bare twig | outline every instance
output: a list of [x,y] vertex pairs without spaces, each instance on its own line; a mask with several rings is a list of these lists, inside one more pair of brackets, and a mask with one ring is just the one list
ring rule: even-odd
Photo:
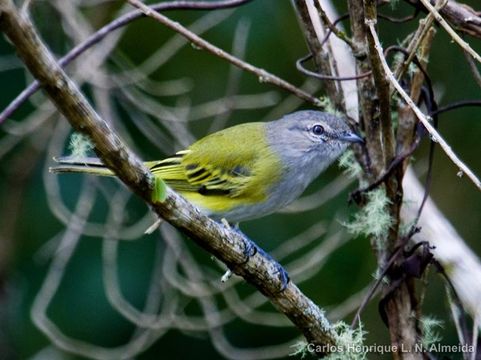
[[334,23],[332,23],[324,10],[321,5],[320,1],[314,1],[314,4],[319,13],[320,17],[324,24],[329,30],[329,31],[334,33],[337,37],[345,42],[351,49],[353,48],[353,44],[351,39],[342,31],[337,28]]
[[320,74],[306,69],[303,65],[304,62],[314,57],[312,54],[309,54],[304,57],[296,61],[296,68],[302,73],[308,76],[322,80],[350,81],[357,80],[371,75],[370,71],[366,73],[358,75],[350,76],[335,76]]
[[465,57],[475,81],[476,81],[477,85],[481,88],[481,74],[477,67],[477,65],[473,58],[468,52],[464,51],[463,52],[463,53]]
[[[139,10],[135,10],[125,14],[102,27],[88,38],[76,46],[58,61],[60,66],[65,67],[91,47],[101,41],[109,34],[135,20],[146,16]],[[224,9],[239,6],[253,0],[220,0],[218,1],[180,1],[164,2],[150,6],[154,9],[159,11],[189,9],[194,10]],[[0,124],[8,118],[32,95],[41,87],[38,81],[34,81],[13,100],[0,114]]]
[[412,20],[415,19],[418,14],[419,10],[417,9],[414,10],[413,14],[400,18],[395,18],[384,14],[378,13],[378,17],[379,19],[383,19],[393,23],[404,23]]
[[[481,38],[481,18],[480,13],[476,11],[465,3],[459,3],[456,1],[449,0],[446,4],[440,11],[447,21],[458,30],[474,37]],[[419,0],[404,0],[417,8],[426,9],[420,5]],[[433,5],[437,0],[430,0]]]
[[[409,54],[399,66],[394,71],[397,79],[400,80],[410,64],[416,55],[416,53],[422,42],[427,35],[432,26],[434,20],[434,16],[430,13],[424,19],[419,20],[419,25],[410,42],[406,50]],[[442,0],[435,6],[440,9],[446,2]],[[394,88],[392,91],[394,92]]]
[[375,25],[372,21],[368,21],[367,24],[370,31],[376,44],[376,48],[387,76],[393,86],[411,108],[427,130],[431,136],[432,140],[439,144],[446,154],[459,169],[463,173],[467,175],[477,188],[481,190],[481,182],[473,172],[463,163],[437,131],[431,124],[428,119],[416,105],[395,78],[388,65],[383,55],[383,51],[375,30]]
[[441,15],[437,9],[431,4],[429,0],[420,0],[424,5],[434,16],[436,20],[448,33],[452,38],[461,48],[472,56],[476,60],[481,63],[481,57],[476,51],[472,49],[470,45],[466,42],[458,35]]
[[453,110],[465,107],[481,107],[481,100],[463,100],[447,104],[447,105],[439,107],[438,109],[430,113],[429,115],[432,116],[440,114]]
[[[318,10],[314,5],[313,1],[303,0],[291,0],[297,12],[300,23],[310,52],[313,56],[317,71],[324,77],[337,76],[337,70],[335,62],[331,54],[331,50],[329,42],[325,41],[321,42],[324,37],[327,39],[327,34],[324,36],[326,32],[332,32],[332,30],[325,30],[319,17]],[[334,105],[340,110],[344,109],[341,91],[339,84],[325,77],[322,83],[323,89]]]
[[260,82],[263,82],[272,84],[295,94],[304,100],[316,106],[321,107],[322,105],[321,101],[284,80],[262,69],[245,62],[217,47],[196,35],[177,22],[173,21],[137,0],[127,0],[131,5],[138,8],[147,16],[152,18],[178,33],[180,34],[200,48],[205,50],[223,59],[236,66],[257,76]]

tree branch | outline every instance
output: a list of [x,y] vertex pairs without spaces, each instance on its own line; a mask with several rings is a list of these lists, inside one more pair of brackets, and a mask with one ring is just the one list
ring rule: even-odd
[[240,68],[257,76],[260,82],[269,83],[277,86],[283,89],[293,93],[299,97],[315,106],[320,107],[322,106],[321,101],[286,81],[274,75],[269,73],[263,69],[256,67],[230,54],[201,38],[177,22],[173,21],[139,1],[137,0],[127,0],[131,5],[141,10],[145,15],[154,19],[183,36],[197,46],[219,57]]
[[167,188],[167,199],[161,203],[152,203],[151,196],[152,176],[139,159],[125,146],[107,123],[102,120],[76,86],[66,75],[37,35],[30,21],[20,15],[11,0],[0,0],[0,28],[14,45],[19,56],[31,72],[40,82],[45,91],[52,101],[77,131],[89,137],[95,146],[95,151],[104,163],[109,168],[132,190],[146,201],[156,213],[187,235],[200,246],[221,260],[235,273],[241,276],[265,295],[278,310],[286,315],[304,335],[308,341],[316,345],[336,344],[336,340],[334,331],[321,310],[291,282],[280,292],[283,285],[278,272],[278,264],[271,258],[259,251],[246,262],[244,252],[246,239],[239,233],[212,220],[204,215],[195,207],[171,190]]
[[[374,81],[378,96],[379,102],[379,114],[376,114],[380,119],[382,143],[382,147],[383,161],[376,167],[382,167],[382,171],[394,159],[394,138],[391,119],[390,98],[390,86],[385,76],[381,61],[375,50],[375,44],[372,36],[367,36],[369,48],[370,58]],[[377,5],[375,0],[364,0],[364,7],[365,21],[370,21],[377,22]]]
[[[449,0],[440,11],[441,15],[453,26],[458,30],[477,38],[481,38],[481,14],[465,4],[461,4],[453,0]],[[405,1],[417,8],[423,8],[420,3],[420,0],[407,0]],[[436,4],[436,0],[429,0],[432,5]]]
[[481,56],[475,51],[471,48],[469,44],[462,39],[451,27],[448,23],[442,16],[436,8],[427,0],[420,0],[429,11],[429,12],[433,14],[436,20],[448,33],[452,38],[463,50],[471,55],[476,60],[481,63]]
[[[377,41],[377,34],[373,26],[377,21],[377,3],[373,0],[364,0],[365,24],[373,24],[371,31],[367,33],[370,60],[379,101],[379,111],[378,115],[381,127],[380,132],[382,148],[383,163],[373,165],[377,170],[381,167],[384,172],[395,157],[395,143],[391,115],[391,101],[390,84],[386,76],[386,70],[383,66],[384,55],[376,51]],[[398,348],[414,349],[418,340],[418,333],[417,318],[412,316],[417,310],[417,303],[412,279],[402,281],[399,286],[392,290],[387,287],[384,292],[386,304],[384,309],[387,319],[392,344]],[[378,249],[378,263],[381,269],[386,267],[386,263],[391,257],[398,244],[400,221],[400,212],[402,201],[402,171],[397,167],[384,183],[386,195],[389,200],[386,210],[392,220],[392,224],[383,236],[383,246]],[[422,359],[422,355],[414,353],[406,356],[401,351],[393,353],[393,359]]]
[[[376,88],[374,84],[373,75],[362,79],[357,80],[360,124],[365,133],[367,159],[357,153],[357,159],[365,170],[365,176],[372,181],[378,178],[383,170],[383,162],[382,143],[380,133],[381,127],[376,105],[378,101]],[[348,2],[351,28],[352,33],[353,55],[356,60],[356,74],[364,74],[372,71],[368,52],[369,50],[365,25],[365,18],[363,0],[352,0]]]
[[340,87],[338,87],[335,81],[327,79],[336,75],[335,70],[335,63],[330,53],[323,48],[330,43],[322,44],[320,41],[323,37],[325,31],[321,26],[319,16],[315,7],[312,2],[305,0],[292,0],[296,10],[301,27],[304,32],[306,42],[311,53],[318,72],[328,78],[324,78],[323,85],[326,94],[336,106],[339,109],[345,111]]
[[376,49],[380,55],[382,63],[390,82],[401,96],[412,109],[418,119],[419,119],[431,136],[433,141],[437,142],[439,144],[446,154],[459,169],[463,173],[467,175],[477,188],[481,190],[481,182],[477,177],[462,161],[454,152],[448,144],[431,124],[428,119],[416,105],[399,83],[394,76],[384,58],[383,51],[375,30],[375,24],[372,22],[367,22],[368,28],[376,42]]
[[[87,50],[102,40],[109,34],[135,20],[147,16],[141,11],[137,9],[123,15],[107,24],[76,46],[59,60],[59,65],[65,67]],[[156,5],[152,5],[151,9],[159,11],[186,9],[196,10],[223,9],[238,6],[253,0],[220,0],[218,1],[181,1],[163,2]],[[295,95],[305,100],[309,101],[316,106],[320,106],[320,101],[314,98],[305,92],[281,79],[277,82],[277,77],[264,70],[253,67],[258,70],[256,74],[263,81],[272,83],[288,91],[292,91]],[[0,114],[0,124],[13,114],[24,102],[40,88],[39,81],[34,81],[13,100]],[[236,57],[231,56],[239,61]]]

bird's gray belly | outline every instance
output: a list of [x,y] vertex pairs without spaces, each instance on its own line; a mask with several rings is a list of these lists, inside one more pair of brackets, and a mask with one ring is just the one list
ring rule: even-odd
[[275,184],[269,192],[268,199],[261,203],[238,206],[226,212],[209,215],[215,219],[219,219],[224,218],[231,223],[235,223],[268,215],[277,211],[286,206],[301,195],[310,182],[302,176],[291,174],[290,178],[285,176],[281,178],[290,180],[288,181],[282,180]]

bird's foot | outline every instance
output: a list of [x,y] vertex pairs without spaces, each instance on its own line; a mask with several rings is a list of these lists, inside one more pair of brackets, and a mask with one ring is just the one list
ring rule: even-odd
[[279,274],[279,278],[281,282],[281,286],[279,292],[283,292],[287,287],[290,281],[289,275],[288,274],[281,264],[276,261],[276,272],[274,272]]
[[281,292],[285,290],[290,280],[290,278],[287,272],[280,263],[275,260],[271,255],[260,248],[256,247],[257,252],[263,256],[271,260],[274,264],[274,270],[271,272],[275,275],[279,275],[278,276],[281,283],[281,286],[279,291]]
[[[244,235],[244,248],[243,253],[246,258],[247,259],[243,262],[246,263],[247,263],[251,257],[255,255],[260,249],[254,242]],[[238,230],[239,232],[241,231],[239,230]]]
[[[259,247],[242,232],[236,223],[233,227],[228,223],[226,219],[221,219],[221,222],[226,226],[239,233],[243,237],[244,241],[244,246],[243,253],[245,256],[245,261],[242,263],[245,264],[249,261],[251,257],[258,253],[262,255],[270,260],[274,263],[274,271],[271,273],[278,275],[281,283],[280,293],[285,290],[290,280],[289,276],[286,270],[269,254],[263,250]],[[222,277],[220,281],[225,282],[232,276],[232,271],[228,270]]]
[[222,218],[221,221],[222,224],[227,227],[241,235],[244,240],[244,248],[243,253],[246,257],[246,259],[244,263],[248,262],[250,257],[252,257],[257,251],[257,245],[251,240],[240,230],[239,225],[238,223],[232,225],[224,218]]

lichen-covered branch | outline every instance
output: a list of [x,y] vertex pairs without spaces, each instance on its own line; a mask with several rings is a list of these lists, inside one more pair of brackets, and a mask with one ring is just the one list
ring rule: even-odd
[[[395,140],[391,117],[391,86],[386,77],[386,72],[382,65],[383,55],[376,51],[376,39],[373,33],[366,30],[366,22],[374,24],[377,22],[377,2],[372,0],[358,1],[354,0],[349,2],[349,7],[354,42],[359,50],[356,58],[357,72],[372,70],[372,78],[358,81],[358,91],[367,143],[366,145],[369,158],[368,168],[370,172],[363,174],[368,181],[379,178],[386,170],[394,159],[396,152]],[[413,280],[402,281],[395,289],[384,289],[385,303],[383,310],[388,324],[392,345],[398,348],[413,348],[419,338],[419,331],[417,326],[416,313],[417,306]],[[398,244],[400,220],[400,209],[402,201],[402,171],[396,169],[383,181],[387,202],[384,210],[389,215],[390,224],[381,235],[373,235],[372,244],[376,251],[380,269],[384,269],[395,248]],[[422,355],[414,353],[404,354],[400,352],[392,352],[393,359],[421,359]]]
[[151,188],[152,176],[138,158],[125,146],[107,123],[101,119],[76,86],[66,75],[40,40],[29,20],[19,14],[11,0],[0,0],[0,30],[5,33],[16,49],[18,54],[33,75],[41,84],[48,96],[75,129],[90,138],[99,157],[128,187],[147,202],[157,214],[189,236],[200,246],[221,260],[235,273],[241,276],[263,293],[279,311],[285,314],[304,335],[308,341],[316,345],[335,344],[336,340],[334,331],[326,319],[323,312],[290,281],[282,292],[282,281],[279,276],[276,262],[268,256],[258,253],[245,262],[244,245],[246,240],[241,234],[210,219],[180,196],[168,189],[166,201],[159,203],[151,203]]

